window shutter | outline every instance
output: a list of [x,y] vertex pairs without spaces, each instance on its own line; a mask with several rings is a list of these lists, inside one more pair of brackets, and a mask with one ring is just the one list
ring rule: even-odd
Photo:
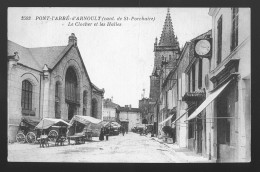
[[178,91],[179,95],[178,93],[178,99],[181,100],[182,92],[182,88],[181,87],[182,83],[180,82],[182,82],[182,78],[179,78],[178,81]]
[[186,74],[184,73],[182,73],[182,95],[181,96],[183,97],[186,91]]

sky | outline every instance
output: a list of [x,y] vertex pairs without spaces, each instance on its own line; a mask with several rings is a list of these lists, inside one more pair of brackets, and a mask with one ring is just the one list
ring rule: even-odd
[[[21,45],[28,48],[38,47],[61,46],[67,45],[69,36],[74,33],[78,41],[78,47],[82,57],[90,79],[97,87],[105,89],[104,98],[113,98],[113,101],[121,106],[132,104],[132,107],[138,107],[138,102],[142,97],[143,90],[145,88],[144,97],[149,97],[150,80],[150,76],[152,72],[154,60],[154,54],[153,49],[156,36],[159,42],[167,12],[167,8],[92,8],[78,7],[74,8],[40,7],[8,7],[8,39]],[[209,8],[170,8],[170,11],[174,32],[177,36],[181,47],[188,41],[201,34],[206,32],[212,28],[211,18],[208,14]],[[57,20],[60,16],[65,16],[66,20]],[[115,26],[108,26],[108,22],[114,23]],[[84,16],[85,20],[77,20]],[[106,26],[100,26],[101,21]],[[84,26],[87,22],[89,26]],[[48,15],[49,18],[43,17]],[[149,20],[142,20],[143,18]],[[80,27],[78,23],[82,24]]]

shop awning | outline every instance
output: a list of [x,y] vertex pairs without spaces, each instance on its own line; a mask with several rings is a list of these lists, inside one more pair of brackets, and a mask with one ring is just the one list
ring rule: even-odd
[[181,114],[180,115],[177,119],[172,122],[172,124],[174,124],[187,113],[190,109],[194,107],[196,105],[192,105],[192,106],[188,108]]
[[158,124],[161,125],[170,120],[173,116],[172,114],[171,116],[170,116],[163,121]]
[[230,79],[228,82],[216,90],[210,94],[202,104],[190,115],[186,121],[188,121],[194,118],[204,109],[220,94],[227,86],[231,81]]

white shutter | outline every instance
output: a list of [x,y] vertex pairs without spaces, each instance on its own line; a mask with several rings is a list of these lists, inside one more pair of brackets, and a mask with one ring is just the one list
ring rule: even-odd
[[181,82],[182,82],[181,76],[178,80],[178,94],[179,92],[178,96],[178,100],[181,100],[182,91],[181,84],[182,86]]
[[181,96],[183,97],[186,91],[186,74],[184,73],[182,73],[182,95]]

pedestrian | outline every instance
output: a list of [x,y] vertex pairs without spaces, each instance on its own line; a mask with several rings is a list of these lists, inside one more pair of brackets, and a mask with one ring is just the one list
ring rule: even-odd
[[103,141],[104,139],[104,128],[102,126],[99,138],[100,141]]
[[123,126],[122,129],[122,133],[124,137],[125,132],[125,128]]
[[108,140],[109,134],[109,128],[107,126],[105,129],[106,140]]

